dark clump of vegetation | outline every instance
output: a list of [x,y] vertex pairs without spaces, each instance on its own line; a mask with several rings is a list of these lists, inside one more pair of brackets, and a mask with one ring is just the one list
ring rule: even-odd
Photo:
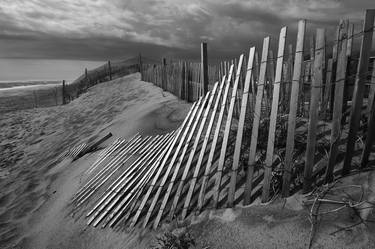
[[152,248],[155,249],[187,249],[191,247],[189,246],[195,246],[195,241],[191,236],[189,233],[182,233],[176,234],[169,232],[167,232],[162,235],[156,238],[157,242],[157,245]]

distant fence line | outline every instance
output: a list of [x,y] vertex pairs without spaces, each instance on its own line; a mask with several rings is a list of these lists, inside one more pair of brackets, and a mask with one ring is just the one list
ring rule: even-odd
[[[142,64],[141,69],[141,79],[144,81],[151,82],[165,90],[170,92],[182,99],[191,102],[197,100],[202,95],[203,87],[201,83],[201,63],[197,62],[192,62],[182,61],[166,63],[164,59],[164,63],[158,64]],[[217,65],[208,65],[208,84],[211,89],[219,76],[219,69]]]
[[81,94],[91,87],[102,82],[103,82],[119,78],[139,71],[139,63],[129,65],[128,61],[126,60],[124,61],[112,62],[110,61],[94,69],[90,70],[85,69],[85,73],[83,74],[70,84],[66,84],[63,88],[63,103],[67,103],[76,98]]

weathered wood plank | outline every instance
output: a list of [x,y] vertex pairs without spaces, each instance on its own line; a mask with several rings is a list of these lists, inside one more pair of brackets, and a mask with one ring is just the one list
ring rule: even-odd
[[[189,156],[187,162],[186,162],[184,171],[180,180],[176,191],[174,195],[174,197],[170,211],[169,217],[172,218],[175,212],[181,193],[183,187],[187,176],[190,170],[191,165],[193,161],[199,142],[200,142],[202,133],[205,127],[206,121],[214,98],[216,94],[218,83],[214,84],[214,88],[211,93],[210,96],[207,106],[205,108],[203,116],[197,132],[193,146],[189,154]],[[199,170],[196,174],[197,176],[198,174]]]
[[[190,142],[192,138],[195,133],[196,128],[200,121],[204,107],[205,107],[210,93],[207,93],[201,104],[195,120],[194,121],[187,138],[184,142],[184,146],[180,156],[175,167],[174,172],[168,186],[167,191],[165,194],[159,210],[155,219],[153,227],[157,228],[158,224],[160,221],[166,205],[172,190],[172,188],[176,180],[181,166],[183,161],[184,161],[185,155],[189,146]],[[142,227],[146,227],[146,226],[151,215],[153,210],[150,208],[147,214]]]
[[306,24],[306,20],[301,20],[298,24],[298,30],[296,48],[293,75],[291,89],[290,103],[288,121],[288,126],[286,146],[285,159],[284,171],[283,176],[283,182],[282,193],[283,197],[289,196],[290,183],[291,177],[291,173],[293,165],[293,159],[294,145],[296,122],[296,118],[298,107],[298,102],[299,90],[301,82],[301,77],[303,57],[305,34]]
[[[186,217],[187,213],[189,207],[196,183],[198,175],[200,171],[200,170],[206,150],[209,139],[216,114],[223,88],[225,81],[225,76],[224,76],[220,85],[218,93],[216,95],[218,84],[215,84],[213,91],[212,89],[212,94],[211,98],[209,102],[210,107],[214,97],[215,98],[216,98],[212,111],[210,120],[208,124],[204,138],[203,144],[201,148],[194,173],[190,184],[183,208],[182,215],[181,215],[183,219]],[[210,108],[206,109],[207,114],[205,114],[208,118]]]
[[269,57],[268,55],[269,51],[269,46],[270,38],[266,37],[263,41],[262,57],[261,59],[259,79],[258,84],[255,103],[251,137],[250,148],[248,163],[246,170],[246,181],[244,193],[244,202],[243,200],[244,205],[249,205],[251,200],[252,184],[253,176],[256,160],[256,156],[257,144],[258,140],[259,126],[261,114],[262,101],[265,83],[266,83],[267,61]]
[[279,101],[280,90],[280,86],[282,78],[283,61],[284,57],[285,49],[285,42],[287,34],[287,27],[282,27],[280,34],[278,52],[276,67],[275,82],[273,86],[273,94],[271,112],[269,129],[268,136],[267,148],[265,164],[265,170],[263,183],[262,196],[262,202],[267,202],[269,198],[269,192],[271,180],[272,167],[274,156],[274,146],[277,117]]
[[[194,119],[196,111],[198,108],[198,103],[195,102],[189,112],[182,124],[180,129],[168,151],[159,168],[158,171],[153,179],[151,184],[139,207],[131,222],[130,227],[133,227],[136,223],[151,193],[155,186],[157,181],[159,178],[168,159],[173,150],[174,154],[172,160],[173,161],[172,165],[171,162],[168,167],[166,172],[165,172],[162,180],[161,185],[164,185],[171,170],[175,159],[177,158],[178,151],[181,146],[184,139],[192,121]],[[180,142],[178,147],[174,152],[173,149],[177,142]],[[160,195],[162,186],[157,189]]]
[[349,132],[347,141],[346,150],[343,169],[342,174],[346,175],[350,172],[352,159],[354,152],[354,148],[357,137],[360,119],[366,80],[368,69],[369,59],[372,43],[372,39],[374,27],[375,9],[370,10],[366,10],[365,15],[365,20],[363,28],[363,34],[360,53],[360,57],[358,67],[355,83],[352,104],[349,126]]
[[223,167],[224,167],[227,149],[228,145],[229,135],[232,123],[232,118],[236,99],[237,91],[243,60],[243,53],[240,57],[235,78],[235,80],[232,91],[232,95],[230,100],[230,104],[227,117],[226,124],[224,132],[223,141],[221,148],[221,152],[219,160],[218,169],[216,175],[216,183],[214,189],[214,195],[213,199],[214,201],[214,205],[216,208],[218,202],[219,196],[219,188],[221,184]]
[[[233,206],[235,191],[237,174],[240,158],[242,140],[244,129],[244,124],[247,111],[248,99],[249,95],[250,83],[252,76],[254,64],[255,47],[251,47],[249,53],[249,58],[247,66],[247,70],[245,82],[243,90],[240,113],[237,130],[235,148],[233,156],[233,160],[231,177],[229,186],[228,199],[228,203],[227,203],[229,207]],[[263,77],[266,75],[264,73]],[[259,77],[259,81],[261,80]],[[262,77],[262,75],[259,76]]]
[[342,21],[340,22],[339,41],[340,41],[337,47],[338,53],[338,57],[336,74],[336,78],[334,88],[335,93],[334,96],[333,113],[331,135],[330,150],[327,169],[326,172],[325,179],[327,183],[333,181],[333,172],[337,157],[338,151],[338,144],[340,140],[341,136],[341,124],[342,112],[343,100],[345,77],[346,77],[347,61],[346,51],[347,47],[347,28],[348,30],[347,22]]
[[220,131],[222,124],[225,108],[226,110],[226,103],[228,98],[228,94],[230,86],[230,80],[231,82],[234,66],[235,65],[231,65],[228,76],[221,104],[219,116],[217,121],[213,140],[210,150],[208,160],[207,162],[205,175],[203,176],[202,183],[198,199],[198,210],[202,210],[201,209],[204,203],[204,198],[207,185],[207,183],[209,172],[213,163],[213,160]]
[[306,158],[304,170],[304,174],[303,191],[306,192],[310,191],[313,182],[312,175],[313,168],[314,164],[315,150],[316,140],[317,126],[319,119],[318,115],[319,113],[319,106],[320,92],[323,85],[323,67],[325,40],[325,29],[317,29],[316,38],[316,44],[314,60],[313,75],[311,85],[311,94],[309,115],[308,132],[307,139]]

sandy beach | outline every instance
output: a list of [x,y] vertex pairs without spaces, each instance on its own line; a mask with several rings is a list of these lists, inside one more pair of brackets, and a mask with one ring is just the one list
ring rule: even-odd
[[[180,124],[189,109],[190,105],[165,92],[149,83],[141,82],[138,73],[109,82],[97,85],[68,105],[11,112],[2,115],[0,122],[1,129],[0,158],[1,165],[0,178],[1,191],[0,202],[0,244],[2,248],[104,248],[102,243],[96,244],[90,237],[90,233],[86,234],[87,241],[73,232],[85,230],[83,223],[76,223],[71,219],[65,219],[66,214],[65,207],[79,186],[80,182],[80,176],[95,158],[95,153],[88,155],[72,163],[68,160],[57,162],[58,155],[77,144],[105,136],[108,132],[112,132],[113,137],[105,142],[107,144],[119,137],[129,138],[138,132],[143,135],[152,135],[165,133],[174,129]],[[76,238],[72,240],[70,245],[61,245],[49,246],[57,241],[53,235],[58,235],[58,241],[68,243],[64,238],[64,230]],[[90,246],[84,244],[90,242]],[[102,231],[92,231],[96,233]]]
[[[2,190],[0,197],[0,248],[39,249],[64,249],[85,248],[95,249],[118,248],[152,248],[155,244],[155,237],[167,231],[174,233],[187,232],[192,236],[195,242],[195,248],[308,248],[311,231],[308,206],[303,205],[304,196],[298,194],[285,200],[278,200],[274,203],[262,205],[257,201],[248,207],[205,211],[199,215],[189,217],[186,221],[163,224],[158,231],[144,230],[136,230],[130,233],[115,231],[109,228],[103,229],[87,226],[84,217],[71,217],[69,205],[72,197],[85,182],[87,177],[84,173],[96,159],[100,150],[86,155],[75,161],[70,158],[58,160],[61,153],[78,144],[100,138],[111,132],[114,135],[100,146],[104,148],[120,136],[128,139],[138,132],[142,135],[151,135],[164,134],[175,129],[181,124],[191,105],[149,83],[140,81],[140,74],[134,74],[95,86],[67,105],[10,112],[3,115],[0,120],[1,131],[0,136],[0,186]],[[375,224],[371,223],[336,232],[355,223],[359,219],[347,209],[322,218],[315,234],[312,248],[374,248]],[[366,199],[371,200],[375,198],[375,173],[363,173],[344,179],[340,186],[363,186]],[[360,195],[359,189],[347,189],[351,195],[355,197]],[[325,210],[335,209],[335,205],[326,205]],[[369,210],[366,218],[375,219]]]

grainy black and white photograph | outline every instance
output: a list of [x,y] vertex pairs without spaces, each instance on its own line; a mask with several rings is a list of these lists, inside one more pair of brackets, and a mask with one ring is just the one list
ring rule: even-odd
[[285,249],[375,249],[375,0],[56,0],[0,0],[0,249]]

